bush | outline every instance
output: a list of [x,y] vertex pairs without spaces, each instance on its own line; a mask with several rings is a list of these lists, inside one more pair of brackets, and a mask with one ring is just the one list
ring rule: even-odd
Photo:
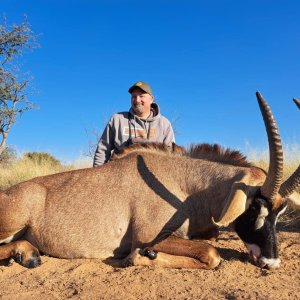
[[38,165],[49,165],[54,166],[61,167],[62,165],[60,161],[50,154],[46,152],[28,152],[23,155],[23,159],[27,159],[34,163]]
[[0,165],[5,166],[7,166],[11,164],[16,161],[17,156],[15,150],[13,148],[9,147],[7,147],[2,153],[0,156]]
[[69,165],[67,166],[62,165],[59,160],[47,153],[32,152],[30,153],[25,153],[22,158],[15,160],[12,164],[5,166],[0,164],[0,191],[8,188],[13,185],[30,179],[36,177],[48,175],[71,170],[75,168]]

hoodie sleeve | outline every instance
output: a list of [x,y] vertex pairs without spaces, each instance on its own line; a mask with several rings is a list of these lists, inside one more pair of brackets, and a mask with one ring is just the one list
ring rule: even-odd
[[168,147],[172,147],[172,144],[175,143],[175,139],[174,132],[172,126],[170,122],[168,122],[168,125],[166,129],[165,137],[163,143],[167,145]]
[[112,117],[106,127],[100,139],[96,149],[94,158],[93,167],[101,166],[109,160],[111,155],[111,152],[114,148],[114,141],[115,131],[113,127],[113,117]]

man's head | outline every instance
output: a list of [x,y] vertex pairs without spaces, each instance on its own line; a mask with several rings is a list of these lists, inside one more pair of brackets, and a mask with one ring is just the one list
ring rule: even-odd
[[135,114],[140,117],[143,118],[147,118],[150,114],[151,109],[151,105],[153,102],[154,98],[152,94],[152,91],[150,87],[147,83],[139,81],[129,88],[128,92],[131,94],[131,102],[132,108]]

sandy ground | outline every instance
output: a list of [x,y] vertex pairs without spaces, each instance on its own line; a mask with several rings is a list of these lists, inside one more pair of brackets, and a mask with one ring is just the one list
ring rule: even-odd
[[234,232],[222,231],[217,242],[212,242],[218,249],[223,259],[221,265],[215,270],[209,270],[167,269],[159,267],[130,267],[125,269],[117,268],[99,260],[91,259],[77,259],[71,260],[59,259],[43,256],[41,266],[35,269],[27,269],[14,262],[9,266],[2,264],[0,268],[0,299],[119,299],[252,299],[300,299],[300,223],[289,227],[283,227],[278,234],[280,245],[280,251],[282,262],[281,268],[275,271],[271,271],[255,267],[247,261],[246,249]]

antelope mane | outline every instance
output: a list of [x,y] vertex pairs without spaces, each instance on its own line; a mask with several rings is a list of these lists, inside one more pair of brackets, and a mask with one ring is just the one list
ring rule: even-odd
[[167,155],[181,156],[185,156],[196,159],[203,159],[220,163],[244,167],[251,167],[254,165],[247,161],[246,156],[238,151],[223,147],[217,144],[210,144],[206,143],[200,144],[193,144],[186,148],[179,146],[174,143],[170,149],[166,144],[160,143],[151,143],[144,142],[131,145],[114,152],[111,159],[113,160],[121,158],[126,156],[133,152],[142,152],[163,153]]

